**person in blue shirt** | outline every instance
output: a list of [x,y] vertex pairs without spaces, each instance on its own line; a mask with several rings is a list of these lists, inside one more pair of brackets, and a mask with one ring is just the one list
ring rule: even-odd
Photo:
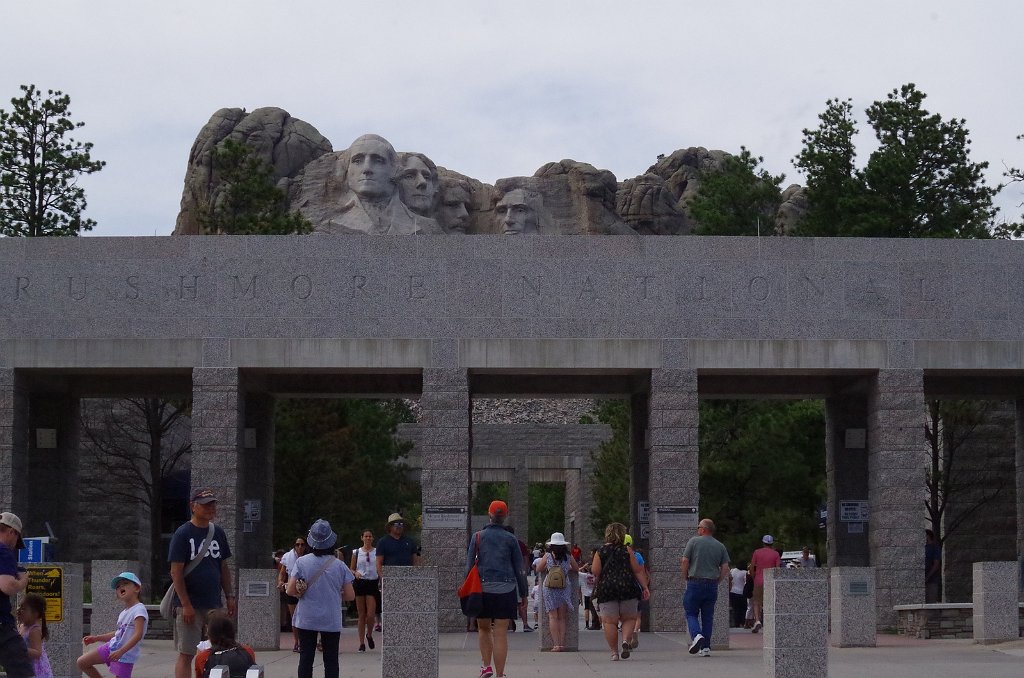
[[0,516],[0,590],[3,594],[0,598],[0,662],[9,678],[32,678],[34,672],[25,643],[18,631],[11,607],[11,597],[25,590],[28,583],[27,572],[17,563],[17,550],[26,548],[22,537],[22,522],[18,516],[10,512],[3,512]]

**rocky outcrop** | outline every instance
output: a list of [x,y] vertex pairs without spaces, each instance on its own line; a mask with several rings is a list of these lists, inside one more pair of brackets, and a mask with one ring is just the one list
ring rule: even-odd
[[776,215],[776,229],[779,234],[790,235],[808,210],[808,197],[806,187],[794,184],[787,187],[781,194],[782,201]]
[[175,228],[174,234],[196,234],[201,232],[199,214],[204,207],[215,203],[219,183],[212,165],[212,150],[225,139],[230,138],[245,144],[272,168],[279,187],[287,192],[290,183],[311,161],[332,150],[331,143],[311,125],[290,115],[279,107],[258,108],[250,113],[240,108],[224,108],[217,111],[199,133],[189,154],[180,209]]

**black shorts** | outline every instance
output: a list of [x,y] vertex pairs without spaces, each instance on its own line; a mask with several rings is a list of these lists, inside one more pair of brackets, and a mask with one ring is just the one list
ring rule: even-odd
[[281,602],[290,605],[297,605],[299,598],[288,595],[283,590],[280,595]]
[[375,579],[371,580],[358,578],[354,580],[353,585],[354,591],[356,596],[377,596],[379,591],[379,580]]
[[518,618],[518,603],[517,592],[514,590],[507,593],[494,594],[484,592],[482,595],[483,600],[481,612],[477,618],[490,619],[506,619],[513,620]]

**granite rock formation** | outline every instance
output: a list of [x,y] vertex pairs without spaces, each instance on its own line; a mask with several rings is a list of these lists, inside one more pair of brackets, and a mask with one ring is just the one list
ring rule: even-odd
[[[348,148],[337,152],[315,128],[277,108],[261,108],[249,113],[234,107],[217,111],[199,133],[190,153],[175,234],[199,234],[198,213],[217,199],[218,179],[211,164],[212,150],[227,137],[244,143],[273,168],[275,179],[288,196],[289,207],[309,219],[316,232],[331,234],[531,234],[602,235],[606,234],[677,235],[690,233],[695,225],[687,204],[698,192],[703,172],[722,170],[728,153],[694,146],[663,156],[642,175],[619,183],[612,172],[570,159],[545,164],[531,176],[500,178],[493,186],[437,165],[422,153],[397,151],[378,135],[362,135]],[[779,232],[790,232],[806,209],[806,190],[794,185],[786,189],[775,221]]]
[[272,168],[279,187],[286,190],[291,179],[297,176],[308,163],[333,149],[331,143],[311,125],[290,115],[280,108],[266,107],[248,113],[242,108],[224,108],[217,111],[199,133],[189,154],[180,209],[175,228],[174,234],[197,234],[201,232],[198,215],[203,206],[215,203],[219,183],[212,166],[212,151],[219,143],[228,138],[244,143]]

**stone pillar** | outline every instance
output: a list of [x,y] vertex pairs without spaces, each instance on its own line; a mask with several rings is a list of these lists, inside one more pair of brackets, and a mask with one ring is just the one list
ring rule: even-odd
[[257,568],[270,567],[273,548],[274,426],[274,398],[266,393],[246,393],[244,400],[244,425],[240,455],[241,494],[240,499],[243,513],[247,505],[250,510],[249,515],[241,515],[244,538],[235,551],[235,559],[239,567]]
[[258,650],[280,650],[280,598],[276,587],[277,575],[275,569],[263,567],[251,569],[241,567],[238,571],[237,594],[238,608],[237,612],[238,632],[238,640]]
[[1,510],[10,510],[24,517],[27,507],[28,486],[27,479],[28,439],[28,398],[20,379],[14,369],[0,367],[0,504]]
[[712,637],[710,642],[712,650],[725,650],[730,648],[730,641],[731,611],[729,602],[729,591],[731,587],[731,581],[727,578],[719,583],[718,592],[713,618]]
[[[464,507],[468,518],[471,481],[470,469],[471,425],[468,375],[464,369],[442,369],[430,368],[423,371],[423,392],[420,400],[422,437],[422,462],[421,485],[423,507]],[[465,620],[455,593],[465,577],[465,561],[468,542],[468,527],[436,529],[425,527],[422,533],[422,550],[424,563],[436,567],[436,586],[441,598],[432,605],[437,607],[441,630],[455,632],[465,630]],[[390,576],[388,567],[384,579]]]
[[765,571],[764,598],[763,656],[765,676],[779,678],[790,678],[796,676],[804,678],[826,678],[828,674],[828,593],[827,570],[822,568],[792,569],[774,568]]
[[1015,421],[1015,475],[1016,519],[1016,551],[1019,569],[1018,588],[1018,601],[1024,602],[1024,400],[1016,400],[1015,405],[1016,414]]
[[[381,654],[382,678],[437,678],[439,674],[439,617],[438,612],[439,590],[439,568],[432,566],[413,567],[389,566],[382,584],[382,610],[383,642]],[[455,597],[453,588],[451,596]]]
[[840,522],[840,501],[866,500],[868,496],[868,455],[866,433],[868,427],[867,398],[865,394],[845,394],[827,398],[825,407],[826,419],[827,539],[827,562],[833,566],[867,566],[869,561],[868,532],[864,523]]
[[[77,659],[82,653],[83,621],[83,567],[82,563],[56,562],[27,568],[46,574],[43,576],[55,582],[49,575],[59,571],[62,585],[61,589],[63,601],[61,620],[48,619],[47,623],[49,638],[46,642],[46,649],[51,665],[54,678],[79,678],[81,674],[76,665]],[[99,633],[105,633],[114,630],[114,624]],[[52,592],[58,589],[54,582],[48,589]],[[110,585],[109,579],[106,583],[108,590]]]
[[834,567],[829,570],[831,574],[830,598],[831,622],[832,631],[830,644],[834,647],[876,647],[876,623],[875,574],[872,567]]
[[[91,579],[92,607],[90,625],[90,633],[97,636],[115,629],[118,616],[124,609],[111,586],[113,578],[126,571],[138,574],[140,562],[133,560],[92,560],[91,565]],[[146,580],[142,580],[143,586],[141,597],[143,601],[162,596],[164,591],[153,591]]]
[[685,585],[680,576],[680,561],[686,542],[696,534],[695,527],[674,527],[659,523],[657,508],[673,506],[699,506],[697,371],[693,370],[657,369],[652,371],[647,428],[647,446],[649,450],[649,495],[653,517],[651,526],[650,555],[652,585],[651,612],[651,625],[654,632],[686,631],[685,619],[680,609]]
[[871,564],[876,573],[877,624],[884,628],[895,628],[898,620],[893,605],[924,602],[924,578],[922,570],[924,536],[923,532],[925,487],[924,474],[928,458],[927,443],[924,435],[925,409],[922,370],[880,370],[874,380],[869,398],[868,460],[869,541]]
[[[191,490],[208,487],[216,493],[218,500],[216,523],[224,530],[233,554],[245,554],[245,547],[242,543],[240,492],[242,488],[239,460],[243,419],[238,370],[233,368],[193,368],[193,383],[191,477]],[[230,562],[237,569],[239,559],[234,556]]]
[[527,543],[532,549],[532,544],[528,544],[529,538],[529,472],[525,456],[516,456],[514,460],[515,465],[509,477],[509,524],[514,525],[517,538]]
[[570,543],[578,543],[578,534],[585,520],[584,512],[580,503],[580,469],[570,469],[564,471],[565,486],[564,501],[564,522],[563,533]]
[[24,515],[20,515],[24,524],[24,536],[48,536],[47,522],[57,538],[54,548],[55,558],[70,562],[75,561],[78,532],[75,528],[79,513],[79,459],[80,401],[77,397],[61,391],[34,392],[29,399],[27,478],[28,505]]
[[973,567],[973,631],[975,643],[989,644],[1015,640],[1020,637],[1019,622],[1018,584],[1019,571],[1017,562],[974,562]]
[[[649,409],[650,394],[641,393],[630,396],[630,442],[632,465],[630,470],[629,523],[627,527],[634,539],[634,548],[640,549],[644,555],[646,568],[651,572],[652,544],[650,530],[650,515],[643,521],[639,509],[641,501],[649,502],[650,452],[648,441]],[[642,630],[648,632],[652,630],[652,617],[651,606],[654,594],[653,574],[651,574],[650,586],[652,598],[645,605],[641,600],[639,625]],[[603,533],[597,533],[592,544],[599,547],[603,542]],[[589,480],[593,473],[593,460],[591,456],[587,476]]]

